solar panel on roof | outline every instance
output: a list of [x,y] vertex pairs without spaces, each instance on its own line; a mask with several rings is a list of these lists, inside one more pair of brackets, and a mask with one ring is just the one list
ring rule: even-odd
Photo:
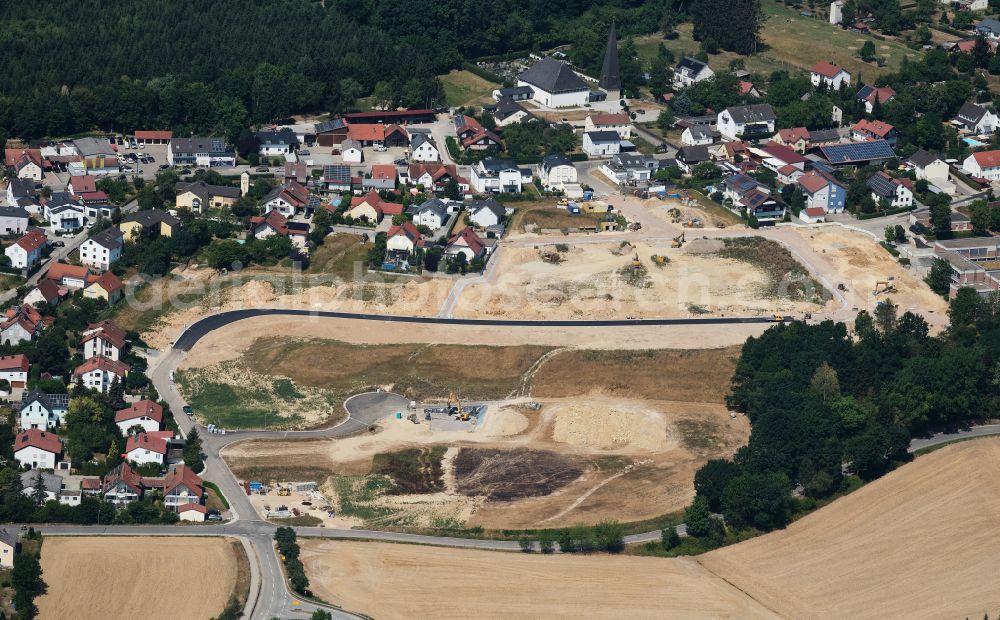
[[890,159],[896,156],[893,149],[886,141],[873,141],[832,145],[819,147],[825,158],[832,163],[844,163],[858,161],[867,161],[879,159]]

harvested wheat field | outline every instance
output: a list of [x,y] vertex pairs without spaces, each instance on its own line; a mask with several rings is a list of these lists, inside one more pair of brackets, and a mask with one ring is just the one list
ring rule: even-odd
[[46,538],[42,548],[41,563],[47,592],[36,599],[40,618],[72,618],[76,620],[129,620],[137,616],[136,610],[141,609],[139,616],[146,620],[173,620],[179,618],[209,618],[220,614],[233,593],[240,569],[232,540],[221,538],[148,537],[144,538],[94,537],[65,537],[51,536]]
[[[704,315],[768,315],[774,312],[797,313],[820,311],[824,305],[795,296],[789,297],[772,294],[771,276],[763,270],[743,261],[702,252],[673,249],[666,241],[658,243],[589,243],[570,246],[506,247],[490,274],[490,281],[466,286],[459,297],[454,312],[454,316],[529,319],[604,319],[631,316],[641,318]],[[654,255],[666,255],[670,262],[658,267],[650,258]],[[632,268],[635,255],[641,264],[639,268]]]
[[393,544],[312,540],[303,540],[301,556],[315,594],[326,601],[382,619],[441,618],[649,618],[681,617],[686,619],[751,618],[774,618],[774,614],[689,559],[667,560],[654,558],[562,555],[546,556]]
[[1000,438],[984,438],[952,445],[926,455],[780,531],[698,557],[706,568],[788,618],[976,618],[1000,608],[1000,582],[994,577],[996,560],[1000,553],[1000,479],[995,475],[1000,465]]

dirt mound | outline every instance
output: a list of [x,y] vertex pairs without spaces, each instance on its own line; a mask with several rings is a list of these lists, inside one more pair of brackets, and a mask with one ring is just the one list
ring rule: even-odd
[[713,254],[721,251],[724,247],[723,241],[719,239],[708,239],[701,238],[688,241],[684,246],[684,252],[688,254]]
[[442,446],[426,448],[410,448],[388,453],[379,453],[373,456],[372,473],[385,475],[391,478],[395,486],[389,493],[395,495],[435,493],[444,489],[442,461],[446,448]]
[[582,475],[583,470],[574,458],[552,452],[523,449],[506,450],[473,448],[462,448],[456,457],[454,463],[456,490],[460,493],[471,496],[483,496],[492,501],[507,501],[519,498],[549,495]]
[[552,436],[555,441],[581,447],[604,450],[627,449],[631,451],[664,451],[674,443],[664,415],[651,409],[610,404],[606,406],[587,404],[570,404],[550,409],[548,413],[552,418]]

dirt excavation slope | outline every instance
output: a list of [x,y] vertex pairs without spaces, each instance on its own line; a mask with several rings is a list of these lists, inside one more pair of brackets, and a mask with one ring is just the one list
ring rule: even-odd
[[230,540],[222,538],[182,538],[54,537],[46,537],[42,547],[41,562],[47,593],[36,599],[38,618],[62,618],[78,620],[125,620],[139,617],[145,620],[165,620],[215,617],[222,612],[233,590],[238,571],[237,559]]
[[657,558],[559,555],[547,556],[394,544],[309,540],[302,541],[302,557],[313,590],[320,599],[384,620],[419,618],[603,618],[658,619],[672,617],[690,619],[753,618],[775,618],[773,614],[733,587],[708,573],[692,559],[665,560]]
[[915,619],[979,617],[1000,608],[1000,580],[995,579],[996,560],[1000,555],[1000,478],[996,474],[1000,465],[1000,439],[992,438],[959,443],[928,454],[791,525],[788,529],[701,556],[697,559],[712,572],[788,618],[900,618]]

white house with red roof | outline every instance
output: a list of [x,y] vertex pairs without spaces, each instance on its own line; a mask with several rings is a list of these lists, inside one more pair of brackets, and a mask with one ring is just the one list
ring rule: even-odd
[[394,226],[390,228],[387,234],[387,241],[386,246],[388,251],[404,252],[411,253],[421,240],[421,234],[411,222],[407,221],[400,225]]
[[104,320],[100,322],[89,325],[86,330],[81,333],[80,345],[83,349],[84,357],[87,359],[98,356],[102,356],[116,361],[120,360],[126,345],[126,332],[111,320]]
[[153,433],[161,430],[163,419],[163,407],[154,401],[144,399],[133,403],[130,407],[117,411],[115,415],[115,422],[123,434],[127,436],[132,428],[139,427],[146,433]]
[[167,510],[179,512],[181,507],[192,504],[199,505],[204,494],[204,484],[202,480],[195,472],[185,465],[181,464],[172,468],[164,478],[163,485],[164,505]]
[[992,181],[1000,180],[1000,150],[994,150],[990,151],[982,151],[974,153],[965,159],[962,166],[963,171],[974,178]]
[[14,441],[14,458],[20,466],[25,467],[43,469],[55,469],[62,455],[62,444],[57,435],[42,429],[28,429],[18,433]]
[[293,245],[299,248],[305,248],[308,238],[309,224],[304,222],[295,222],[288,219],[277,210],[269,211],[266,216],[255,216],[251,218],[249,236],[255,239],[265,239],[273,235],[286,236],[292,241]]
[[843,86],[849,86],[851,83],[851,74],[841,67],[828,62],[819,62],[810,69],[811,81],[814,87],[824,84],[829,88],[833,90],[838,90]]
[[23,389],[25,385],[30,366],[28,358],[23,354],[16,354],[7,356],[0,356],[0,379],[8,381],[11,388]]
[[363,196],[351,198],[350,206],[345,214],[355,220],[364,219],[373,223],[381,221],[383,217],[387,216],[391,217],[403,213],[403,205],[400,203],[395,203],[384,200],[376,191],[372,190]]
[[26,304],[18,307],[9,308],[0,320],[0,344],[14,344],[33,339],[43,325],[43,316],[32,306]]
[[275,188],[262,199],[265,214],[275,210],[287,217],[292,217],[298,213],[304,212],[310,203],[311,192],[304,186],[295,181],[289,181]]
[[43,230],[32,228],[4,250],[5,254],[10,260],[11,266],[18,269],[31,269],[41,261],[43,251],[47,244],[47,238]]
[[484,256],[487,252],[487,247],[485,242],[470,226],[463,229],[449,240],[444,254],[449,257],[456,257],[460,254],[464,255],[467,261],[471,261],[477,257]]
[[859,142],[875,140],[884,140],[890,144],[890,146],[895,146],[897,136],[894,126],[879,120],[871,120],[863,119],[851,127],[851,137],[852,141]]
[[127,462],[123,462],[107,473],[101,483],[100,492],[104,499],[119,507],[141,498],[144,492],[143,479]]
[[142,432],[129,436],[126,444],[125,453],[127,461],[141,465],[152,463],[162,465],[165,461],[168,450],[168,440],[172,434],[169,430],[162,432]]
[[207,509],[204,505],[192,503],[188,503],[177,507],[176,511],[181,521],[194,522],[202,522],[206,520],[207,513]]
[[96,180],[93,176],[87,175],[82,175],[80,176],[71,176],[67,184],[67,190],[73,195],[80,195],[86,193],[93,193],[97,191],[96,184]]
[[106,394],[116,378],[121,383],[125,381],[130,369],[130,365],[102,356],[98,356],[89,359],[75,369],[73,373],[74,379],[81,378],[84,386],[89,389],[95,389]]

